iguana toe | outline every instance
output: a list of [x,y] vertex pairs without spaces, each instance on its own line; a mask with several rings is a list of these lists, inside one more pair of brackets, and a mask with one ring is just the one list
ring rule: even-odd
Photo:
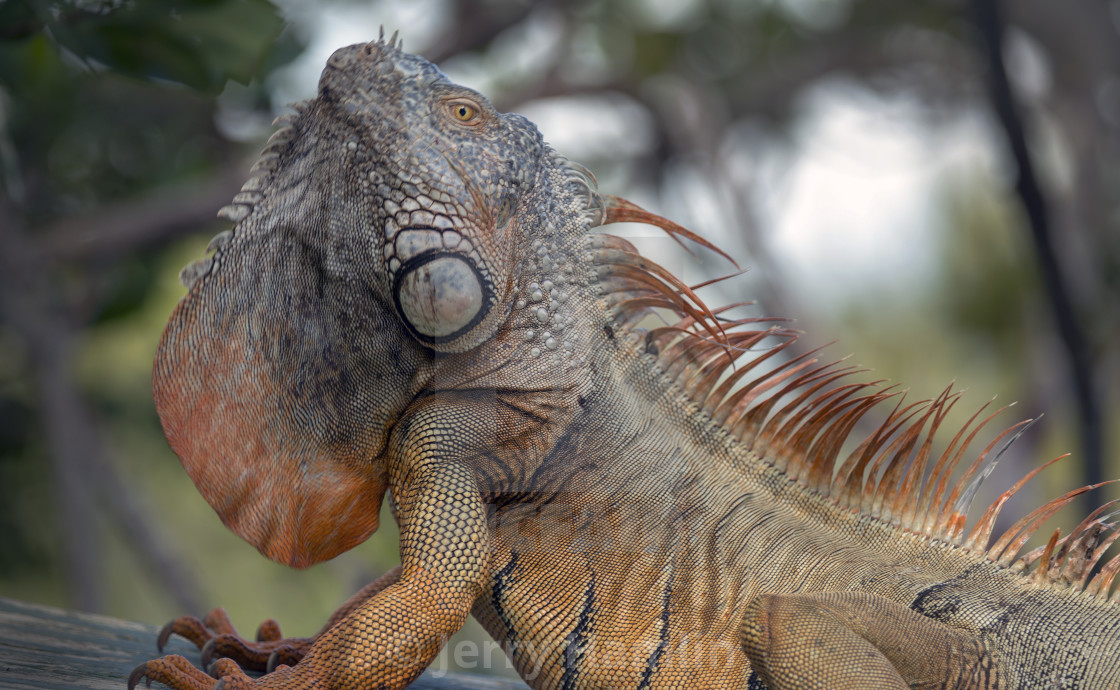
[[277,641],[283,639],[283,635],[281,631],[279,623],[273,619],[269,618],[261,622],[257,629],[256,638],[257,642]]
[[[212,610],[203,620],[189,615],[177,618],[162,627],[157,637],[157,647],[162,652],[173,634],[183,637],[197,646],[201,652],[201,664],[205,667],[222,659],[230,659],[244,669],[255,671],[270,671],[280,664],[294,665],[305,655],[312,641],[305,638],[283,638],[279,624],[274,619],[266,619],[258,628],[255,641],[247,640],[239,635],[223,609]],[[270,663],[273,656],[278,660]]]
[[182,616],[169,622],[161,628],[157,637],[157,648],[162,652],[170,638],[174,634],[185,638],[200,648],[215,635],[201,620],[192,616]]
[[307,638],[294,638],[253,642],[232,634],[225,633],[215,636],[206,642],[201,651],[201,662],[204,666],[221,659],[231,659],[243,668],[256,671],[271,671],[275,664],[270,665],[270,658],[278,653],[279,663],[293,665],[303,657],[312,642]]
[[209,667],[216,657],[220,658],[226,655],[216,653],[217,647],[217,638],[211,638],[205,642],[200,651],[200,662],[204,667]]
[[270,673],[274,671],[278,666],[282,665],[293,666],[300,661],[309,649],[309,645],[303,645],[301,648],[287,642],[273,650],[267,661],[266,670]]
[[212,690],[215,686],[215,678],[197,668],[181,655],[169,655],[158,659],[149,661],[135,668],[130,675],[128,681],[128,690],[134,690],[142,679],[149,688],[153,680],[175,690]]
[[236,663],[229,659],[218,659],[208,667],[210,677],[219,679],[210,688],[210,690],[247,690],[255,685],[254,681],[244,673]]

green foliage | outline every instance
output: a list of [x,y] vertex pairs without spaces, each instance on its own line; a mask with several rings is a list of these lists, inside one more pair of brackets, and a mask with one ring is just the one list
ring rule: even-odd
[[11,2],[0,4],[0,26],[10,27],[0,33],[0,84],[9,96],[4,115],[11,151],[4,163],[4,183],[9,196],[21,209],[24,218],[32,228],[60,215],[70,215],[193,175],[207,174],[230,155],[231,147],[213,127],[214,96],[231,79],[246,81],[269,65],[273,51],[290,57],[294,43],[289,36],[276,43],[282,23],[274,8],[263,0],[149,1],[96,7],[54,2]]
[[23,39],[37,35],[46,35],[92,70],[105,70],[148,80],[170,80],[206,93],[217,94],[231,78],[244,84],[260,73],[263,57],[279,35],[284,24],[268,0],[143,0],[139,2],[116,2],[109,0],[100,3],[26,0],[0,4],[0,25],[10,27],[0,35],[9,39]]
[[1026,255],[1025,238],[1020,235],[1007,213],[1007,206],[992,202],[989,193],[977,194],[975,190],[963,187],[950,195],[947,205],[949,213],[939,245],[946,276],[939,295],[940,307],[953,331],[982,342],[987,346],[1017,360],[1024,356],[1022,344],[1028,334],[1026,320],[1031,304],[1042,298],[1037,292],[1038,279],[1031,257]]
[[[67,369],[64,375],[96,425],[94,432],[110,461],[125,449],[136,451],[138,463],[175,473],[179,468],[163,440],[150,398],[150,363],[162,322],[179,293],[153,303],[162,281],[175,282],[176,266],[167,266],[167,248],[156,241],[166,220],[149,210],[137,217],[137,209],[157,194],[169,199],[188,184],[225,176],[247,156],[240,143],[229,141],[215,125],[216,97],[231,80],[247,83],[248,102],[267,110],[263,79],[303,48],[290,34],[280,35],[284,24],[276,8],[264,0],[142,0],[131,2],[0,1],[0,220],[6,276],[0,276],[0,522],[0,593],[67,605],[65,547],[71,526],[63,523],[55,449],[45,433],[52,392],[42,385],[42,369]],[[93,549],[111,549],[118,563],[130,561],[113,521],[100,513],[86,517],[98,540]],[[46,328],[58,330],[60,350],[80,355],[76,361],[55,362],[45,357],[32,332]],[[117,230],[116,218],[139,229],[130,242],[98,248],[103,236]],[[113,561],[105,560],[106,570],[77,575],[111,589]],[[124,589],[162,589],[158,574],[139,586],[136,577]],[[125,606],[116,611],[147,619],[145,611]],[[99,361],[85,368],[86,353],[94,353]],[[96,482],[85,481],[82,488],[94,494]],[[13,277],[8,259],[23,272]],[[172,483],[185,494],[190,483]],[[117,602],[111,590],[100,600]],[[67,251],[54,257],[52,246]]]
[[39,506],[49,505],[51,493],[49,470],[40,452],[26,452],[33,439],[31,424],[34,418],[27,400],[3,390],[0,394],[0,486],[9,489],[0,488],[0,581],[6,578],[34,573],[42,574],[50,565],[56,555],[51,553],[49,529],[44,529],[45,524],[54,522],[48,519],[28,521],[28,517],[36,514]]

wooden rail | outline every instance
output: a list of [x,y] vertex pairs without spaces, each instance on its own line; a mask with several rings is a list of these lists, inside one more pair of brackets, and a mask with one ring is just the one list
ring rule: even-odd
[[[156,627],[96,615],[72,612],[0,597],[0,689],[53,690],[91,689],[124,690],[130,672],[138,665],[158,655],[156,648]],[[524,690],[524,684],[480,676],[446,673],[436,677],[427,673],[410,687],[422,690],[446,690],[452,688],[471,690]],[[184,640],[173,638],[164,652],[177,653],[197,662],[198,650]]]

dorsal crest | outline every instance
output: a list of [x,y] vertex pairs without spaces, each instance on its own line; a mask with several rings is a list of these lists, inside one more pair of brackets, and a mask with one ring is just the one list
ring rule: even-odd
[[[967,515],[979,488],[1007,448],[1034,420],[1026,420],[1006,429],[978,451],[972,449],[977,436],[1006,407],[984,415],[989,403],[972,415],[939,454],[934,452],[935,436],[960,395],[949,387],[932,400],[906,402],[904,392],[881,381],[853,382],[849,377],[863,370],[834,361],[821,362],[818,349],[793,355],[791,346],[800,334],[781,326],[781,319],[728,317],[727,312],[741,304],[710,309],[690,287],[651,260],[641,256],[629,242],[613,235],[597,234],[590,243],[602,301],[616,324],[627,331],[634,346],[655,360],[662,372],[695,404],[697,410],[791,480],[835,504],[929,538],[985,554],[989,560],[1021,572],[1036,583],[1070,586],[1107,601],[1120,566],[1120,555],[1100,564],[1105,552],[1120,535],[1112,519],[1120,512],[1120,500],[1105,503],[1065,536],[1055,531],[1046,545],[1022,554],[1025,543],[1062,507],[1101,484],[1079,488],[1046,502],[992,540],[996,519],[1006,502],[1037,474],[1061,457],[1036,469],[998,497],[967,532]],[[662,228],[676,240],[689,239],[726,257],[725,253],[683,227],[617,197],[601,197],[600,225],[634,221]],[[856,428],[871,410],[891,404],[890,410],[854,448]],[[660,312],[662,322],[647,329],[638,326]],[[664,313],[675,314],[676,322],[665,322]],[[957,473],[969,454],[972,460]],[[1110,599],[1120,601],[1120,589]]]

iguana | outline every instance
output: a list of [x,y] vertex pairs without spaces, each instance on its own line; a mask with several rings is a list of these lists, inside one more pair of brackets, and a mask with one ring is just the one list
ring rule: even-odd
[[[901,402],[894,389],[850,381],[851,367],[818,363],[815,352],[792,356],[793,334],[769,321],[706,307],[689,286],[599,227],[626,220],[654,224],[674,237],[712,246],[680,226],[599,190],[591,173],[551,149],[528,119],[497,112],[481,94],[450,82],[433,64],[401,50],[394,38],[341,48],[328,61],[315,99],[300,104],[271,140],[243,189],[220,214],[237,224],[212,242],[212,255],[184,270],[188,291],[166,326],[154,367],[154,396],[166,435],[199,490],[228,526],[273,560],[301,567],[328,559],[370,536],[387,493],[400,526],[401,565],[354,596],[313,639],[284,639],[270,620],[252,642],[239,637],[221,612],[169,623],[159,638],[182,633],[218,659],[207,675],[176,655],[141,664],[128,683],[155,680],[175,688],[402,688],[417,677],[471,612],[534,688],[1120,688],[1120,608],[1112,588],[1120,558],[1097,564],[1115,538],[1110,503],[1034,552],[1019,553],[1044,520],[1091,486],[1045,503],[989,545],[996,514],[1023,481],[1004,493],[967,532],[964,517],[980,482],[1021,424],[1006,430],[978,452],[967,450],[989,419],[980,412],[936,454],[932,438],[958,396],[949,390],[924,404]],[[871,408],[883,408],[885,421],[861,441],[854,429]],[[251,681],[238,665],[270,672]]]

